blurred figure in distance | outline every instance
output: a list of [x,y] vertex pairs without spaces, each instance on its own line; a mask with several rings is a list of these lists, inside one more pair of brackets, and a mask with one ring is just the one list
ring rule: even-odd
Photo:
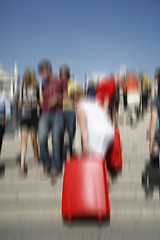
[[136,124],[137,118],[139,108],[141,92],[140,88],[136,74],[131,72],[132,73],[129,73],[124,83],[124,91],[126,92],[127,96],[127,102],[128,110],[130,118],[130,122],[132,126],[133,123],[135,127]]

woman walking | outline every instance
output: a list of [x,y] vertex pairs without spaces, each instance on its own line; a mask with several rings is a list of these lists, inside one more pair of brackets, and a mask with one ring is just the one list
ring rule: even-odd
[[40,103],[40,98],[39,87],[35,72],[31,69],[27,69],[24,74],[23,79],[22,90],[21,88],[19,99],[19,108],[21,108],[21,113],[22,111],[21,118],[20,126],[21,128],[21,160],[20,171],[20,175],[22,175],[27,172],[26,171],[25,160],[26,156],[27,144],[29,131],[30,129],[31,136],[31,140],[33,148],[34,154],[34,164],[36,168],[38,165],[38,151],[37,136],[38,122]]

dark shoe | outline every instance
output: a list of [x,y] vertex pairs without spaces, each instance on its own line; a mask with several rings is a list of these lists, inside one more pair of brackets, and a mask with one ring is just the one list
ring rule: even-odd
[[51,184],[53,184],[57,181],[58,171],[56,169],[52,169],[50,174],[51,178]]
[[4,176],[5,174],[5,164],[0,164],[0,176]]
[[159,168],[159,156],[158,155],[156,156],[151,158],[150,163],[150,165],[154,168]]
[[49,177],[49,172],[47,168],[44,168],[42,173],[41,174],[41,179],[43,180],[47,180]]
[[28,173],[28,166],[26,164],[24,167],[24,174],[27,175]]

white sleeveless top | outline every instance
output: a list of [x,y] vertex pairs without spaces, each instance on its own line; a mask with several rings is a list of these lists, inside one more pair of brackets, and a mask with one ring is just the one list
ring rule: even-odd
[[86,101],[83,101],[80,103],[83,108],[84,108],[86,115],[88,127],[88,138],[89,152],[95,152],[103,154],[105,156],[111,143],[113,142],[114,136],[114,130],[110,120],[107,116],[105,112],[103,111],[102,107],[97,104],[99,103],[89,101],[85,102]]

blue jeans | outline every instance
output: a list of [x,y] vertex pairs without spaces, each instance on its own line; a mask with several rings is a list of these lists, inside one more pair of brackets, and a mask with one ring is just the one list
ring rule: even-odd
[[71,156],[73,152],[73,142],[75,134],[76,126],[76,115],[74,110],[72,111],[64,111],[63,114],[63,126],[64,132],[66,127],[67,127],[67,129],[69,137],[70,151]]
[[[39,123],[38,132],[38,137],[40,149],[40,153],[42,160],[44,168],[47,168],[49,172],[50,169],[55,169],[58,171],[59,171],[60,165],[61,145],[62,140],[63,122],[62,117],[63,117],[61,112],[51,111],[50,113],[46,114],[44,114],[42,113]],[[52,139],[52,151],[53,149],[52,157],[50,157],[48,149],[48,136],[51,129]]]

